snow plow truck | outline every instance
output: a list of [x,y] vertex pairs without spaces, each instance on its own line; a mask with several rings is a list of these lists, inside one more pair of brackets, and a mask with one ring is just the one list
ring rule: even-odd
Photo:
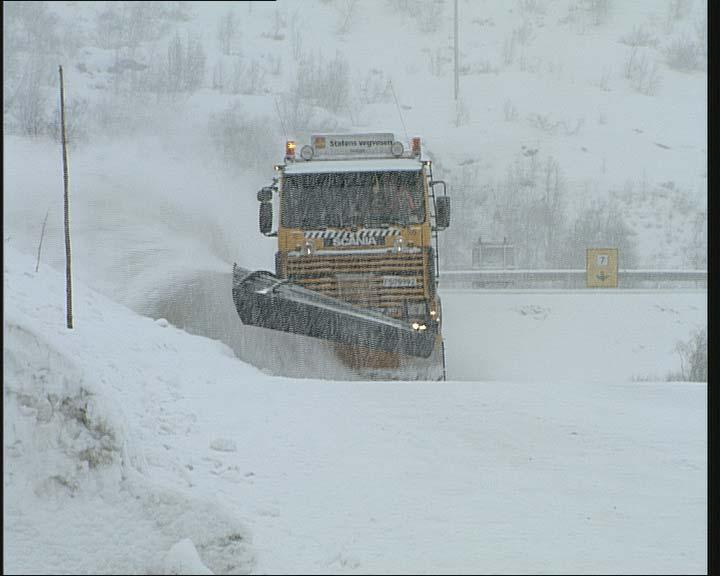
[[272,184],[258,191],[260,233],[278,239],[274,271],[249,271],[234,265],[232,296],[242,323],[331,341],[340,360],[356,374],[371,379],[445,380],[445,363],[441,301],[437,292],[439,260],[438,233],[450,225],[450,204],[445,182],[433,178],[431,161],[422,157],[420,138],[413,138],[408,148],[390,133],[316,135],[296,153],[296,141],[286,141],[284,163],[276,165]]

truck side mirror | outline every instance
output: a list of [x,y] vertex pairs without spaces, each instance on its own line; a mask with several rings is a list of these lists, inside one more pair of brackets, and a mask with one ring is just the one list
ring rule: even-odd
[[272,204],[266,201],[260,202],[259,219],[259,228],[261,233],[265,235],[270,234],[272,228],[273,218]]
[[443,230],[449,227],[450,223],[450,197],[446,196],[438,196],[436,199],[436,228],[439,230]]
[[270,187],[262,187],[257,193],[257,200],[261,202],[270,202],[272,199],[272,195],[273,189]]

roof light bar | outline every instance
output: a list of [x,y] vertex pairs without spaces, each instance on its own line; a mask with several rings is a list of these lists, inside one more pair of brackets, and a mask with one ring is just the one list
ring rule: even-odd
[[420,137],[413,137],[412,140],[412,154],[415,156],[419,157],[421,154],[421,141]]

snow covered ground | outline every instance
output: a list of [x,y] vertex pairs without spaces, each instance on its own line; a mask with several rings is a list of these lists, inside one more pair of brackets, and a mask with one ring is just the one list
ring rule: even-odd
[[[226,345],[139,315],[76,282],[74,331],[64,328],[64,275],[45,264],[35,273],[35,259],[5,245],[4,271],[5,307],[4,340],[4,572],[9,573],[243,573],[701,573],[707,570],[707,499],[706,384],[633,380],[632,375],[661,375],[673,362],[672,344],[705,316],[705,292],[653,294],[476,294],[449,291],[444,295],[450,369],[460,379],[444,383],[360,382],[270,377],[236,358]],[[494,339],[487,336],[491,328],[504,323],[508,331]]]

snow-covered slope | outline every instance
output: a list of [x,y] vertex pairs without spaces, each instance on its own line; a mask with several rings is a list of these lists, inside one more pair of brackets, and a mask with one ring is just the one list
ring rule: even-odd
[[[13,573],[238,573],[497,573],[534,571],[560,573],[682,573],[706,571],[706,384],[577,379],[573,381],[405,383],[273,379],[235,358],[225,345],[140,316],[75,282],[75,329],[64,328],[64,275],[44,264],[36,274],[34,259],[5,246],[4,405],[5,572]],[[640,326],[653,333],[642,307],[634,307]],[[505,348],[506,362],[512,362],[512,350]],[[582,319],[563,318],[567,326]]]
[[[525,235],[497,219],[509,200],[503,186],[516,164],[537,161],[535,186],[545,185],[540,175],[551,160],[558,163],[567,206],[562,222],[568,224],[595,201],[615,198],[614,193],[633,192],[619,207],[638,243],[638,268],[704,266],[697,257],[706,245],[707,147],[706,1],[622,2],[459,0],[460,93],[456,102],[453,92],[453,2],[446,0],[373,0],[361,2],[334,0],[284,0],[274,3],[158,3],[146,14],[147,40],[102,38],[103,22],[116,34],[142,34],[132,27],[133,4],[56,2],[48,6],[59,39],[37,92],[46,122],[56,113],[56,62],[65,61],[68,99],[86,103],[69,115],[85,132],[72,139],[71,175],[74,193],[99,191],[95,179],[111,178],[114,192],[125,196],[128,183],[141,198],[164,187],[174,210],[180,205],[197,207],[197,200],[172,194],[175,161],[196,175],[182,178],[201,200],[212,194],[216,220],[204,223],[215,229],[219,219],[231,258],[250,253],[269,267],[272,241],[261,242],[229,235],[231,216],[248,226],[255,221],[254,190],[269,181],[286,137],[305,138],[310,131],[392,131],[401,139],[420,134],[441,178],[448,179],[458,225],[448,230],[447,262],[458,267],[470,265],[470,243],[480,235],[497,241],[512,233],[512,242],[523,243]],[[184,42],[195,37],[205,47],[205,76],[197,91],[175,94],[150,90],[141,80],[164,63],[175,35]],[[25,64],[37,56],[23,40],[31,26],[12,10],[7,23],[9,51],[5,81],[9,96],[3,122],[13,133],[19,133],[16,102],[22,93]],[[236,32],[229,53],[222,53],[217,29],[234,13]],[[681,45],[697,64],[684,69],[669,65]],[[48,203],[33,204],[28,226],[40,229]],[[39,175],[21,172],[12,184],[22,191],[39,181]],[[658,202],[670,184],[685,204]],[[135,156],[157,162],[154,173],[132,162]],[[131,177],[121,181],[116,164],[126,158]],[[58,150],[37,149],[27,156],[46,155],[57,163]],[[329,103],[322,97],[340,85],[343,96]],[[149,147],[142,143],[147,132],[159,138],[160,146]],[[328,70],[332,60],[336,76],[314,76],[307,71]],[[133,62],[142,72],[120,71],[119,62]],[[148,215],[169,219],[153,207]],[[99,251],[102,238],[92,238]]]
[[[191,490],[193,482],[183,454],[164,439],[196,435],[196,414],[188,385],[195,387],[195,394],[218,398],[217,377],[232,366],[233,386],[257,379],[258,371],[235,361],[231,352],[219,343],[187,334],[165,323],[142,317],[77,283],[74,290],[75,330],[65,329],[63,277],[47,267],[35,275],[32,260],[6,248],[4,275],[5,303],[4,340],[4,528],[4,570],[10,573],[162,573],[167,553],[182,540],[188,537],[211,569],[222,572],[248,572],[253,567],[247,532],[238,517],[210,492],[199,494]],[[212,438],[200,437],[210,455]],[[174,552],[167,560],[176,561]]]

